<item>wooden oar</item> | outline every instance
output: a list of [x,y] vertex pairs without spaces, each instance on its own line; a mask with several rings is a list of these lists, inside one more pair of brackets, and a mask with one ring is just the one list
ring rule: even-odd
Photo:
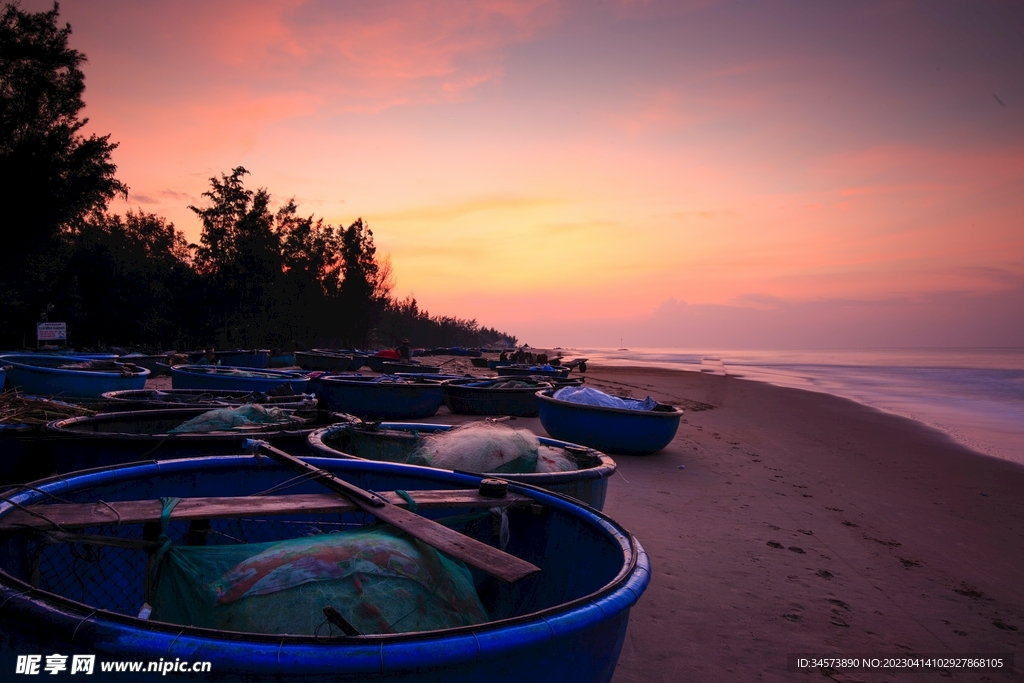
[[246,440],[246,447],[265,453],[275,461],[310,475],[329,489],[349,499],[364,511],[445,553],[505,581],[512,583],[539,571],[539,567],[498,549],[471,538],[431,520],[394,505],[374,493],[364,490],[344,481],[330,473],[259,440]]

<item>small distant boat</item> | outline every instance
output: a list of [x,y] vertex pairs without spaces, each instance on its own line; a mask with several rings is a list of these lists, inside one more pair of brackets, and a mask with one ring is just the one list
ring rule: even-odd
[[555,438],[585,445],[607,452],[634,455],[647,455],[659,451],[669,444],[676,434],[683,411],[672,406],[659,404],[652,410],[634,410],[602,407],[581,404],[552,398],[553,388],[537,392],[540,421],[546,432]]
[[[270,363],[271,349],[257,349],[251,350],[237,349],[215,351],[215,359],[221,366],[254,368],[259,369],[266,368]],[[202,351],[195,351],[188,354],[191,361],[196,362],[206,354]]]
[[383,350],[366,357],[366,365],[374,372],[383,372],[383,364],[386,362],[401,362],[401,357],[396,351],[390,350]]
[[304,373],[265,369],[249,369],[209,365],[180,365],[171,367],[172,385],[173,389],[192,389],[235,390],[265,392],[285,387],[293,394],[304,393],[309,378]]
[[316,370],[323,371],[344,372],[349,370],[353,362],[353,357],[349,355],[345,355],[338,353],[319,351],[305,352],[307,351],[295,351],[295,362],[300,367],[307,370]]
[[145,368],[149,370],[152,376],[156,376],[167,372],[169,358],[169,354],[142,355],[144,354],[128,354],[117,358],[121,362],[129,362]]
[[315,411],[306,414],[287,411],[294,418],[285,423],[255,424],[243,428],[177,433],[171,431],[188,421],[206,414],[212,407],[205,407],[102,413],[90,416],[67,418],[51,422],[45,428],[52,441],[51,446],[54,470],[61,473],[142,460],[167,460],[208,455],[236,454],[244,451],[243,445],[246,439],[256,438],[263,439],[278,447],[297,454],[307,454],[307,436],[325,425],[355,420],[351,416]]
[[349,414],[365,419],[376,420],[380,419],[395,420],[416,419],[433,416],[443,403],[444,391],[442,383],[416,380],[379,381],[380,377],[356,376],[342,378],[328,376],[321,379],[321,399],[326,409]]
[[271,356],[268,366],[270,368],[279,368],[290,367],[296,365],[296,358],[294,353],[290,354],[279,354]]
[[[337,607],[351,634],[325,623],[315,635],[274,632],[264,623],[289,615],[266,609],[252,611],[245,627],[228,628],[160,620],[150,615],[151,588],[159,589],[167,573],[150,571],[183,551],[209,558],[202,545],[252,558],[248,544],[339,538],[339,529],[379,529],[377,519],[313,480],[297,481],[296,471],[264,456],[236,455],[133,464],[35,482],[31,489],[4,494],[13,502],[0,502],[0,638],[9,652],[90,653],[100,661],[209,662],[216,680],[233,682],[386,680],[395,683],[449,682],[544,683],[551,681],[611,682],[624,641],[630,612],[651,581],[650,560],[638,540],[613,519],[562,496],[511,481],[502,497],[483,496],[483,476],[357,460],[310,458],[305,460],[351,486],[372,490],[402,511],[416,503],[424,521],[442,518],[466,539],[498,547],[498,519],[507,519],[508,534],[503,553],[538,566],[540,571],[512,584],[463,568],[487,617],[482,623],[400,633],[388,625],[362,634],[351,626],[352,613],[339,603]],[[284,610],[302,610],[286,581],[303,578],[296,567],[282,585],[261,587]],[[154,540],[167,509],[162,553]],[[319,604],[310,619],[326,623]],[[45,545],[39,542],[40,532],[48,532]]]
[[[349,458],[404,463],[422,444],[420,435],[449,431],[453,426],[418,423],[386,423],[371,426],[354,423],[322,428],[311,433],[308,438],[311,454],[315,456]],[[579,468],[564,472],[510,473],[490,474],[496,477],[510,481],[537,486],[546,490],[575,498],[597,510],[603,509],[609,479],[616,469],[616,464],[610,457],[593,449],[561,441],[540,437],[539,441],[543,445],[562,450]]]
[[102,395],[104,401],[101,407],[107,411],[116,412],[210,406],[218,407],[242,405],[252,403],[276,408],[296,410],[311,410],[317,406],[317,399],[310,393],[305,394],[274,396],[261,392],[189,389],[151,390],[136,390],[107,392]]
[[7,372],[7,379],[11,386],[26,394],[62,398],[69,400],[99,398],[103,392],[143,388],[151,371],[129,363],[120,363],[110,360],[74,356],[34,354],[7,354],[0,357],[0,363],[10,368]]
[[499,376],[536,376],[540,377],[567,378],[571,369],[567,367],[557,367],[546,365],[512,364],[497,367],[496,371]]
[[406,373],[427,374],[436,374],[440,373],[440,367],[425,365],[419,363],[390,361],[384,360],[381,365],[383,373],[390,374]]
[[[535,394],[538,390],[551,387],[551,384],[538,379],[524,378],[510,379],[463,379],[447,381],[444,386],[444,402],[453,413],[473,415],[504,415],[522,417],[536,417],[538,413],[538,402]],[[516,383],[520,386],[508,386]]]

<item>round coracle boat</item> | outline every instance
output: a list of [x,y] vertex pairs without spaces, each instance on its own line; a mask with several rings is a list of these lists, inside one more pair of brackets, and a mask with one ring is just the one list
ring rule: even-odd
[[327,409],[357,416],[362,419],[377,420],[402,420],[423,418],[433,416],[444,402],[444,388],[440,382],[413,380],[386,376],[382,378],[354,375],[343,377],[328,376],[321,379],[318,397]]
[[147,369],[128,363],[119,363],[112,360],[62,355],[30,354],[7,354],[0,357],[0,365],[7,366],[7,382],[22,393],[41,396],[58,397],[66,400],[95,399],[107,391],[142,389],[150,373]]
[[308,379],[304,373],[275,370],[217,366],[213,365],[178,365],[170,368],[173,389],[230,390],[237,390],[255,392],[265,392],[277,390],[284,387],[293,394],[304,393]]
[[[557,399],[552,396],[555,390],[548,389],[537,392],[540,421],[547,433],[556,438],[586,445],[606,452],[633,455],[648,455],[661,450],[669,444],[676,434],[683,411],[670,405],[657,404],[650,410],[636,410],[587,405]],[[625,399],[629,397],[614,397]]]
[[[304,461],[328,478],[297,477],[295,467],[264,456],[224,456],[124,465],[40,481],[0,501],[0,641],[12,672],[16,655],[93,655],[96,671],[111,661],[209,663],[201,678],[222,681],[359,681],[426,682],[611,681],[625,636],[629,613],[650,582],[650,562],[640,543],[614,520],[563,497],[514,482],[503,485],[471,475],[376,462],[315,458]],[[365,511],[373,498],[381,501],[374,514]],[[151,680],[124,672],[118,680]]]

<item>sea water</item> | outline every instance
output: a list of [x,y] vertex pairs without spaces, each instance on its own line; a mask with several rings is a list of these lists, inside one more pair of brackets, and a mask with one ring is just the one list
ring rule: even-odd
[[575,349],[562,351],[567,356],[588,357],[592,363],[657,367],[705,372],[832,394],[917,421],[941,430],[962,444],[980,452],[1024,464],[1024,349],[891,349],[808,351],[727,351],[651,348],[643,349]]

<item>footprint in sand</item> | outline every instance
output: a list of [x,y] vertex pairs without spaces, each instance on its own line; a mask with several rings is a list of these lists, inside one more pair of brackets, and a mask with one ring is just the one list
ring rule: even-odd
[[787,549],[794,552],[795,552],[799,554],[806,554],[806,553],[802,548],[795,546],[791,546]]
[[955,592],[963,596],[973,598],[979,598],[983,597],[983,593],[979,591],[969,584],[962,582],[959,586],[952,589]]
[[766,545],[773,548],[780,549],[784,547],[781,543],[774,541],[767,541]]
[[833,576],[833,574],[827,570],[821,569],[816,572],[816,575],[822,578],[827,579],[831,579]]

